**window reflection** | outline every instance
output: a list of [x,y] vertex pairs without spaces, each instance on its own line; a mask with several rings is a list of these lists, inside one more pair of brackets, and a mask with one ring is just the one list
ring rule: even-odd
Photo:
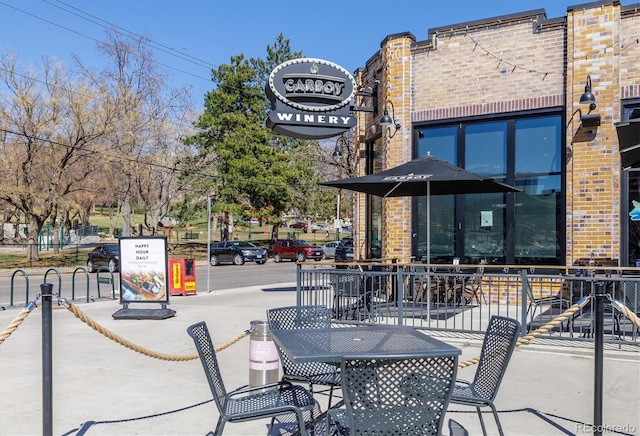
[[499,123],[489,123],[472,125],[465,127],[465,169],[483,176],[503,177],[506,173],[507,164],[506,160],[507,156],[507,125],[504,121]]
[[[383,198],[372,195],[367,195],[368,209],[366,228],[367,249],[365,255],[369,258],[375,259],[381,257],[382,240],[381,240],[383,221],[382,206]],[[369,144],[370,149],[367,174],[371,174],[379,172],[383,170],[383,160],[384,154],[383,143],[380,138]]]
[[516,186],[525,193],[516,193],[515,206],[515,263],[538,264],[544,264],[553,263],[559,256],[559,245],[558,240],[560,233],[558,226],[557,212],[560,208],[561,197],[560,192],[560,175],[524,178],[518,179]]
[[559,157],[562,130],[559,117],[551,117],[540,118],[521,120],[516,121],[516,140],[515,145],[516,173],[522,174],[527,173],[552,173],[561,171],[561,163]]
[[419,131],[418,140],[418,153],[416,157],[430,155],[455,165],[457,162],[456,150],[457,136],[457,127],[437,127]]
[[502,264],[506,263],[504,220],[505,209],[504,194],[500,193],[490,194],[469,194],[464,197],[465,222],[464,247],[463,260],[467,263],[491,263]]

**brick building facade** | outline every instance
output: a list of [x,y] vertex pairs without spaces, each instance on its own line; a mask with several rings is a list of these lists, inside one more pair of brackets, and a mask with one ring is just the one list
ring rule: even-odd
[[[429,29],[427,40],[419,41],[410,33],[389,35],[381,42],[380,48],[355,75],[358,82],[375,93],[371,98],[376,111],[358,114],[359,174],[373,173],[402,164],[450,140],[456,162],[450,162],[474,171],[474,157],[483,155],[471,145],[484,137],[505,138],[504,151],[495,151],[497,157],[504,153],[504,168],[485,172],[522,189],[545,203],[543,209],[557,216],[533,218],[521,209],[537,204],[532,197],[521,202],[523,194],[507,194],[503,204],[489,212],[491,226],[476,225],[479,214],[467,200],[446,200],[455,205],[454,215],[460,213],[461,219],[442,216],[439,229],[432,224],[432,238],[440,232],[450,236],[451,251],[443,251],[443,262],[459,256],[469,263],[486,258],[489,244],[495,254],[495,263],[528,263],[529,255],[535,264],[572,264],[592,256],[628,265],[638,253],[636,231],[628,219],[631,200],[640,195],[637,189],[638,171],[621,168],[616,124],[640,105],[640,4],[624,6],[617,1],[601,1],[568,7],[566,17],[547,18],[543,9]],[[416,198],[374,198],[362,194],[356,195],[354,236],[357,258],[371,258],[371,240],[382,240],[381,257],[406,261],[420,257],[422,205]],[[524,150],[527,132],[552,132],[555,124],[562,131],[556,145],[541,146],[540,151],[557,150],[557,157],[539,160],[556,168],[546,173],[528,169],[523,156],[535,152],[535,142]],[[589,77],[598,106],[594,109],[579,103]],[[385,108],[394,115],[401,128],[382,128],[378,121]],[[586,114],[600,116],[600,126],[582,121]],[[540,246],[537,254],[529,254],[524,235],[535,247]],[[451,133],[449,139],[432,133],[440,130]],[[459,211],[460,204],[467,208],[466,215]],[[476,249],[478,256],[466,255]],[[494,196],[484,201],[496,203]]]

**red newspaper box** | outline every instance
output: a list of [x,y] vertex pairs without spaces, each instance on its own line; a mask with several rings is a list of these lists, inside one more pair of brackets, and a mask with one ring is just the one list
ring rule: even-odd
[[192,294],[196,295],[196,277],[195,268],[196,266],[195,259],[169,259],[168,270],[169,277],[168,278],[170,295],[180,295],[184,296]]

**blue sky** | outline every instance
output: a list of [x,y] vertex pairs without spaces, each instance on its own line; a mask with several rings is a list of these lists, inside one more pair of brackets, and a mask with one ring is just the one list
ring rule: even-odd
[[154,43],[156,60],[170,73],[173,85],[190,85],[196,107],[201,108],[205,92],[211,89],[210,70],[228,62],[231,56],[243,54],[247,57],[265,57],[267,45],[272,45],[280,32],[290,40],[292,50],[303,52],[305,56],[325,59],[337,63],[352,72],[363,65],[379,49],[380,43],[387,35],[409,31],[420,41],[427,38],[428,29],[453,24],[537,9],[546,9],[548,19],[565,16],[567,8],[585,2],[561,0],[239,0],[0,0],[0,51],[17,55],[22,65],[40,65],[42,55],[50,55],[70,64],[70,54],[77,54],[89,65],[99,68],[106,62],[95,51],[96,40],[104,40],[106,26],[114,25],[131,32],[149,37]]

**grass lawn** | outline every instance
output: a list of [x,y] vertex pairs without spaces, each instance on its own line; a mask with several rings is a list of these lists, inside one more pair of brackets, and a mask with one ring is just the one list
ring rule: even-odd
[[[86,266],[87,253],[93,248],[93,245],[68,245],[56,255],[52,249],[39,251],[40,261],[27,261],[26,256],[26,248],[21,245],[6,247],[5,251],[0,251],[0,269],[47,268],[54,268],[80,266]],[[203,220],[195,221],[187,228],[165,228],[160,231],[160,236],[167,236],[168,258],[194,258],[198,260],[207,260],[207,221],[205,217]],[[250,229],[248,223],[238,223],[234,228],[234,238],[241,240],[248,240],[264,248],[269,248],[272,225],[264,226],[252,225]],[[336,234],[331,231],[327,237],[326,232],[311,233],[305,233],[300,229],[282,227],[278,230],[280,239],[293,238],[306,240],[320,246],[329,241],[334,240]],[[109,216],[99,210],[91,216],[90,224],[97,226],[100,233],[107,234],[109,227]],[[220,240],[219,226],[214,234],[212,229],[212,242]],[[143,216],[134,214],[133,222],[137,224],[142,222]],[[123,224],[120,219],[117,225]]]

